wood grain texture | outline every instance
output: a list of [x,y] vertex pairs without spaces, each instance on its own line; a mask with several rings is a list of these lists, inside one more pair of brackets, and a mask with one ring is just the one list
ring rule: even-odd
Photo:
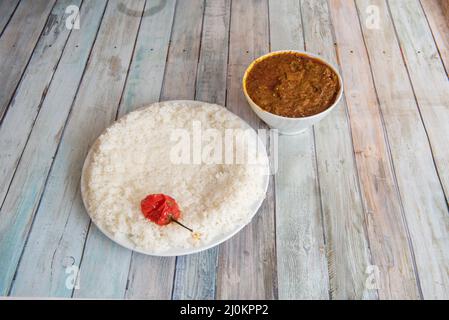
[[[378,32],[367,38],[369,47],[378,49],[380,43],[390,43],[395,44],[385,50],[385,56],[377,55],[373,60],[379,70],[375,75],[379,83],[378,88],[385,114],[387,127],[391,130],[398,145],[398,150],[394,150],[393,157],[398,162],[395,166],[408,224],[414,249],[424,298],[429,299],[447,299],[449,295],[449,279],[448,275],[449,265],[449,219],[447,203],[440,182],[438,175],[433,164],[432,154],[416,103],[413,91],[408,80],[407,71],[403,63],[400,49],[394,36],[394,28],[386,5],[382,2],[379,6],[383,21],[387,22],[381,28],[382,32]],[[390,64],[398,67],[387,73],[383,69]],[[447,117],[448,112],[435,114],[436,117]],[[419,7],[414,7],[417,11],[410,9],[419,14]],[[383,85],[385,81],[389,82],[389,86]],[[417,47],[421,48],[420,43],[416,43]],[[417,98],[422,109],[421,100]],[[449,105],[446,101],[446,112]],[[441,67],[440,72],[444,73]]]
[[427,20],[432,31],[433,36],[440,55],[445,67],[447,75],[449,76],[449,1],[445,0],[421,0],[422,6],[426,15]]
[[[80,14],[87,20],[83,24],[83,32],[73,32],[70,37],[44,101],[19,165],[16,174],[5,202],[5,208],[17,215],[32,214],[39,202],[52,161],[61,137],[62,132],[80,81],[105,8],[106,1],[97,1],[95,2],[86,2],[81,8]],[[13,293],[31,294],[36,289],[32,286],[40,287],[45,293],[48,284],[43,282],[47,279],[31,278],[26,275],[32,276],[36,269],[33,263],[28,261],[38,260],[33,251],[29,252],[23,258],[24,262],[20,272],[24,277],[18,276]],[[48,217],[51,219],[38,227],[39,232],[46,232],[46,226],[51,227],[52,217]],[[24,198],[29,200],[22,204]],[[35,284],[36,279],[40,284]],[[32,242],[31,247],[36,244]],[[39,249],[36,254],[40,253]]]
[[[275,176],[276,230],[276,251],[278,278],[278,293],[279,299],[329,299],[327,264],[324,242],[319,190],[315,154],[315,149],[313,129],[311,128],[304,133],[294,136],[280,136],[278,146],[279,168]],[[269,1],[271,51],[287,49],[304,50],[304,43],[301,14],[300,1]]]
[[[445,199],[437,173],[433,164],[432,154],[425,130],[419,112],[397,40],[386,3],[379,0],[356,0],[361,21],[368,19],[366,8],[370,5],[375,5],[379,8],[380,18],[380,29],[369,29],[362,22],[362,27],[372,68],[373,74],[387,133],[389,138],[393,161],[406,219],[414,250],[423,295],[425,299],[447,298],[449,286],[448,280],[449,260],[449,239],[447,231],[449,230],[449,217]],[[389,67],[395,65],[394,69]]]
[[279,295],[279,299],[329,299],[327,264],[322,225],[319,188],[317,178],[313,133],[312,129],[308,131],[296,136],[280,136],[279,141],[279,169],[275,178],[276,184],[276,232],[277,264]]
[[[393,1],[389,5],[396,30],[417,101],[430,143],[435,163],[445,194],[447,203],[449,201],[449,149],[447,145],[449,134],[449,82],[428,25],[418,1],[413,0],[401,2]],[[431,90],[428,89],[431,84]]]
[[[161,100],[165,100],[184,99],[193,100],[195,96],[195,84],[197,69],[204,9],[204,2],[200,0],[177,1],[170,44],[161,95]],[[146,256],[140,254],[134,253],[130,268],[129,284],[126,298],[164,299],[170,299],[173,293],[172,292],[175,270],[176,258],[161,258]],[[160,273],[155,273],[151,276],[149,276],[148,270],[156,265]]]
[[[74,265],[80,267],[84,244],[90,221],[83,206],[79,189],[81,170],[84,159],[91,144],[115,117],[125,80],[140,19],[124,14],[117,14],[117,6],[120,0],[108,2],[105,14],[84,75],[68,121],[43,194],[22,260],[16,281],[17,288],[12,294],[71,297],[73,288],[66,286],[67,277],[66,270],[67,265]],[[144,1],[126,1],[126,6],[142,12]],[[83,274],[80,270],[80,289],[83,285]],[[37,268],[39,268],[39,277],[35,277]],[[22,279],[19,286],[19,275]]]
[[10,111],[6,114],[0,129],[0,203],[2,203],[5,197],[26,143],[33,126],[34,122],[47,93],[48,88],[58,64],[70,32],[65,26],[64,19],[65,15],[65,8],[72,3],[79,6],[81,1],[74,1],[67,0],[63,1],[59,1],[52,10],[52,23],[46,25],[46,31],[40,38],[33,53],[27,68],[24,73],[9,107]]
[[177,4],[169,51],[161,96],[161,100],[171,100],[194,99],[196,78],[202,26],[204,7],[204,1],[200,0],[189,0],[187,1],[179,1]]
[[[271,179],[266,198],[258,212],[250,224],[235,236],[220,246],[217,286],[217,299],[275,299],[277,295],[277,284],[275,242],[274,207],[274,196],[273,179]],[[266,128],[252,111],[245,100],[241,87],[241,81],[245,70],[252,60],[259,56],[268,52],[269,48],[268,13],[268,5],[267,1],[250,0],[252,1],[233,1],[231,11],[230,43],[229,54],[227,104],[229,109],[241,117],[256,129],[260,127]]]
[[[224,105],[226,98],[226,79],[228,48],[230,10],[231,0],[213,0],[206,2],[204,13],[200,55],[197,75],[195,99],[197,100]],[[203,252],[186,256],[177,257],[176,268],[175,281],[173,289],[173,299],[214,299],[215,293],[218,259],[218,246]]]
[[[66,1],[59,1],[51,13],[54,18],[54,22],[42,36],[37,44],[28,67],[16,92],[15,97],[0,129],[0,190],[0,201],[2,205],[0,211],[0,253],[2,257],[0,261],[0,267],[3,271],[0,276],[0,292],[7,293],[10,285],[28,233],[36,205],[41,194],[47,171],[40,171],[43,159],[51,160],[52,154],[46,156],[47,149],[39,150],[38,146],[39,142],[43,144],[53,142],[57,131],[50,135],[50,140],[36,140],[36,135],[30,137],[30,132],[34,124],[37,114],[44,102],[51,81],[70,33],[62,22],[65,15],[65,8],[70,3],[80,4],[80,2]],[[27,150],[23,152],[25,145],[30,138],[31,142]],[[48,137],[44,132],[40,131],[38,138]],[[54,123],[50,124],[58,130],[57,116]],[[22,156],[23,161],[20,166],[15,170]],[[11,185],[12,176],[16,177]]]
[[[448,30],[449,0],[170,0],[164,1],[84,0],[0,0],[0,185],[0,296],[172,299],[293,299],[449,299],[449,150],[446,145],[449,134]],[[294,137],[280,136],[278,142],[278,170],[271,180],[267,198],[251,224],[225,244],[202,253],[174,258],[150,257],[121,248],[101,234],[90,222],[80,198],[79,179],[84,158],[94,139],[117,117],[159,100],[196,99],[225,105],[256,128],[267,128],[250,109],[242,93],[241,77],[251,61],[269,50],[296,49],[315,53],[341,67],[346,95],[337,108],[312,129]],[[81,30],[65,29],[65,6],[81,3]],[[369,24],[374,4],[380,16],[378,29]],[[79,290],[68,286],[78,266]]]
[[49,30],[54,22],[54,16],[49,14],[56,0],[37,0],[33,1],[22,1],[16,10],[14,15],[0,38],[0,76],[0,106],[0,122],[1,122],[7,109],[9,103],[20,80],[22,74],[26,67],[30,57],[42,31]]
[[2,0],[0,3],[0,35],[2,34],[5,28],[10,20],[11,17],[14,13],[20,0]]
[[80,273],[80,288],[75,290],[73,294],[74,298],[99,298],[116,299],[123,298],[126,288],[130,263],[131,251],[115,243],[108,238],[93,224],[91,224],[88,233],[84,251],[83,252]]
[[[171,298],[172,294],[173,281],[174,273],[175,259],[171,257],[156,257],[135,253],[133,252],[130,271],[128,276],[129,282],[126,293],[126,299],[140,299],[163,300],[167,300]],[[156,269],[148,269],[152,267]]]
[[[138,36],[134,53],[121,103],[119,109],[118,118],[138,108],[154,102],[158,101],[161,94],[167,55],[174,17],[176,4],[176,0],[168,0],[162,9],[155,11],[158,6],[158,2],[147,1]],[[157,12],[150,14],[145,14],[153,11]]]
[[[357,179],[357,171],[354,158],[350,127],[348,118],[346,100],[342,99],[339,106],[327,117],[314,126],[316,155],[324,227],[329,276],[329,291],[331,299],[377,299],[377,290],[366,286],[368,276],[369,266],[372,265],[362,202]],[[327,0],[302,0],[301,4],[304,23],[305,46],[308,51],[321,56],[337,67],[337,61]]]
[[379,109],[378,100],[372,80],[370,66],[359,24],[355,4],[340,0],[330,0],[329,5],[338,45],[338,53],[342,68],[351,125],[353,142],[369,236],[373,264],[379,268],[378,294],[380,299],[416,299],[421,296],[417,285],[413,259],[402,211],[401,204],[393,171],[387,142]]

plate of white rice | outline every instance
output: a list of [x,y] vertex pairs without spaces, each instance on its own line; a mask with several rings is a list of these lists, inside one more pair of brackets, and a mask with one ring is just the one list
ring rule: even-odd
[[[269,162],[264,143],[256,132],[243,120],[222,106],[196,101],[166,101],[153,104],[129,113],[107,128],[92,145],[84,163],[81,180],[81,192],[84,204],[92,221],[105,235],[122,246],[141,253],[158,256],[175,256],[195,253],[215,246],[229,239],[251,221],[264,200],[269,182]],[[179,222],[195,230],[191,232],[174,223],[161,226],[147,219],[141,211],[141,202],[148,194],[165,194],[175,199],[181,210]]]

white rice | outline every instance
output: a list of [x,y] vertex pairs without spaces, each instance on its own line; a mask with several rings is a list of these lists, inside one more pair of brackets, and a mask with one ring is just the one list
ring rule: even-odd
[[[175,142],[171,141],[173,129],[185,129],[192,134],[192,121],[200,121],[202,129],[213,128],[217,129],[224,135],[225,129],[248,129],[247,124],[223,107],[204,103],[186,102],[179,101],[158,103],[131,113],[121,119],[106,130],[98,139],[92,148],[90,159],[83,174],[84,186],[83,196],[87,209],[95,223],[115,237],[129,239],[139,250],[161,252],[176,248],[190,248],[205,245],[247,223],[254,212],[254,204],[264,196],[268,165],[265,154],[258,156],[262,164],[178,164],[173,162],[170,153]],[[180,221],[201,234],[200,239],[195,239],[190,232],[173,223],[166,226],[159,226],[145,218],[140,209],[140,202],[147,194],[164,193],[174,198],[180,206],[182,213]],[[238,139],[236,143],[252,143],[252,140]]]

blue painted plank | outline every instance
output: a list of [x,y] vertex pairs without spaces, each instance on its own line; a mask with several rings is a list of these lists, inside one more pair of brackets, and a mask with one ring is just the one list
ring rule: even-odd
[[[73,289],[65,284],[72,274],[66,274],[66,267],[72,265],[79,267],[89,223],[89,219],[82,204],[79,188],[79,181],[81,173],[81,167],[90,144],[114,118],[124,84],[140,19],[124,14],[117,14],[117,7],[120,1],[109,1],[84,75],[51,170],[45,190],[26,246],[13,289],[12,295],[55,296],[70,297]],[[91,2],[93,15],[91,20],[98,25],[105,2]],[[128,1],[126,4],[139,11],[143,9],[143,1],[135,2]],[[80,36],[86,34],[80,31]],[[83,277],[81,273],[81,286]]]
[[19,5],[0,39],[0,76],[0,105],[0,122],[1,122],[16,88],[31,56],[41,33],[45,27],[46,21],[47,24],[52,22],[52,16],[49,15],[56,0],[35,0],[31,1],[22,1]]
[[[30,227],[34,211],[34,207],[38,200],[41,187],[35,184],[37,177],[27,175],[31,167],[31,157],[39,161],[39,157],[34,151],[25,153],[21,165],[16,169],[33,125],[61,56],[71,31],[65,28],[65,8],[71,3],[79,5],[81,1],[74,1],[65,0],[57,3],[51,12],[51,16],[44,32],[37,44],[28,66],[17,89],[14,99],[11,103],[11,108],[7,114],[0,128],[0,202],[2,206],[0,210],[0,268],[0,294],[7,294],[12,279]],[[16,181],[10,186],[12,178],[16,172]],[[40,184],[44,183],[46,174],[44,174]],[[38,137],[43,140],[43,135]],[[48,155],[50,161],[52,155]],[[6,196],[9,188],[8,198]]]
[[73,4],[79,6],[81,2],[80,0],[74,1],[64,0],[58,2],[51,14],[51,22],[47,23],[44,33],[39,40],[34,51],[27,68],[24,73],[9,107],[9,112],[6,114],[0,127],[0,204],[4,200],[23,150],[33,126],[38,113],[62,54],[70,34],[70,30],[66,29],[65,22],[66,15],[65,10],[68,5]]

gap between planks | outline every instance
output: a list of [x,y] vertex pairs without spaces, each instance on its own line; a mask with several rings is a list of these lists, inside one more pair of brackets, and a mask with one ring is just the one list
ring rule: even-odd
[[[0,124],[1,126],[9,105],[13,98],[16,90],[29,63],[39,38],[41,37],[50,21],[51,13],[56,4],[56,0],[46,1],[48,0],[37,0],[30,3],[20,2],[11,19],[1,36],[0,41],[0,57],[2,60],[0,64],[0,73],[2,76],[0,79],[0,87],[2,87],[2,91],[0,91]],[[24,21],[28,21],[27,27],[31,29],[23,29],[20,24]]]
[[[15,284],[17,287],[19,279],[22,283],[28,283],[23,287],[26,291],[31,289],[30,283],[36,283],[34,295],[39,295],[39,291],[44,292],[44,296],[67,296],[71,293],[64,286],[66,276],[62,267],[67,261],[67,257],[72,257],[72,263],[78,263],[79,245],[84,237],[89,220],[82,207],[78,191],[81,159],[87,143],[87,139],[82,139],[79,135],[92,134],[92,130],[101,130],[101,123],[106,121],[106,110],[101,109],[102,96],[91,95],[92,100],[88,100],[83,94],[88,94],[90,89],[99,94],[94,87],[86,85],[92,74],[102,74],[102,70],[94,62],[98,57],[98,46],[101,38],[104,45],[112,46],[114,41],[107,37],[115,36],[118,42],[117,47],[123,45],[124,51],[115,52],[119,59],[123,53],[126,62],[126,56],[129,51],[125,43],[129,40],[129,36],[124,34],[127,30],[131,32],[136,25],[123,15],[114,18],[111,12],[107,9],[101,27],[111,32],[122,24],[123,28],[117,33],[100,33],[93,47],[91,56],[73,106],[73,111],[70,115],[48,181],[45,192],[42,197],[30,237],[19,267],[23,271],[18,273]],[[38,278],[31,276],[27,282],[26,275],[29,271],[33,276],[37,270],[25,270],[33,265],[39,265],[39,260],[44,267]],[[119,80],[107,82],[112,90],[120,84]],[[51,232],[41,232],[47,226],[50,218]],[[44,241],[47,245],[44,252],[40,246]],[[122,70],[118,69],[112,76],[116,76]],[[24,259],[30,260],[34,263],[24,263]],[[104,92],[109,99],[112,95]],[[66,228],[70,229],[71,233],[65,232]],[[111,1],[109,5],[113,5],[116,1]],[[80,109],[87,108],[89,112]],[[88,114],[88,119],[82,119]],[[80,118],[85,121],[76,121]],[[100,5],[100,1],[94,3]],[[72,147],[78,144],[78,148]],[[95,126],[91,125],[93,120]]]

